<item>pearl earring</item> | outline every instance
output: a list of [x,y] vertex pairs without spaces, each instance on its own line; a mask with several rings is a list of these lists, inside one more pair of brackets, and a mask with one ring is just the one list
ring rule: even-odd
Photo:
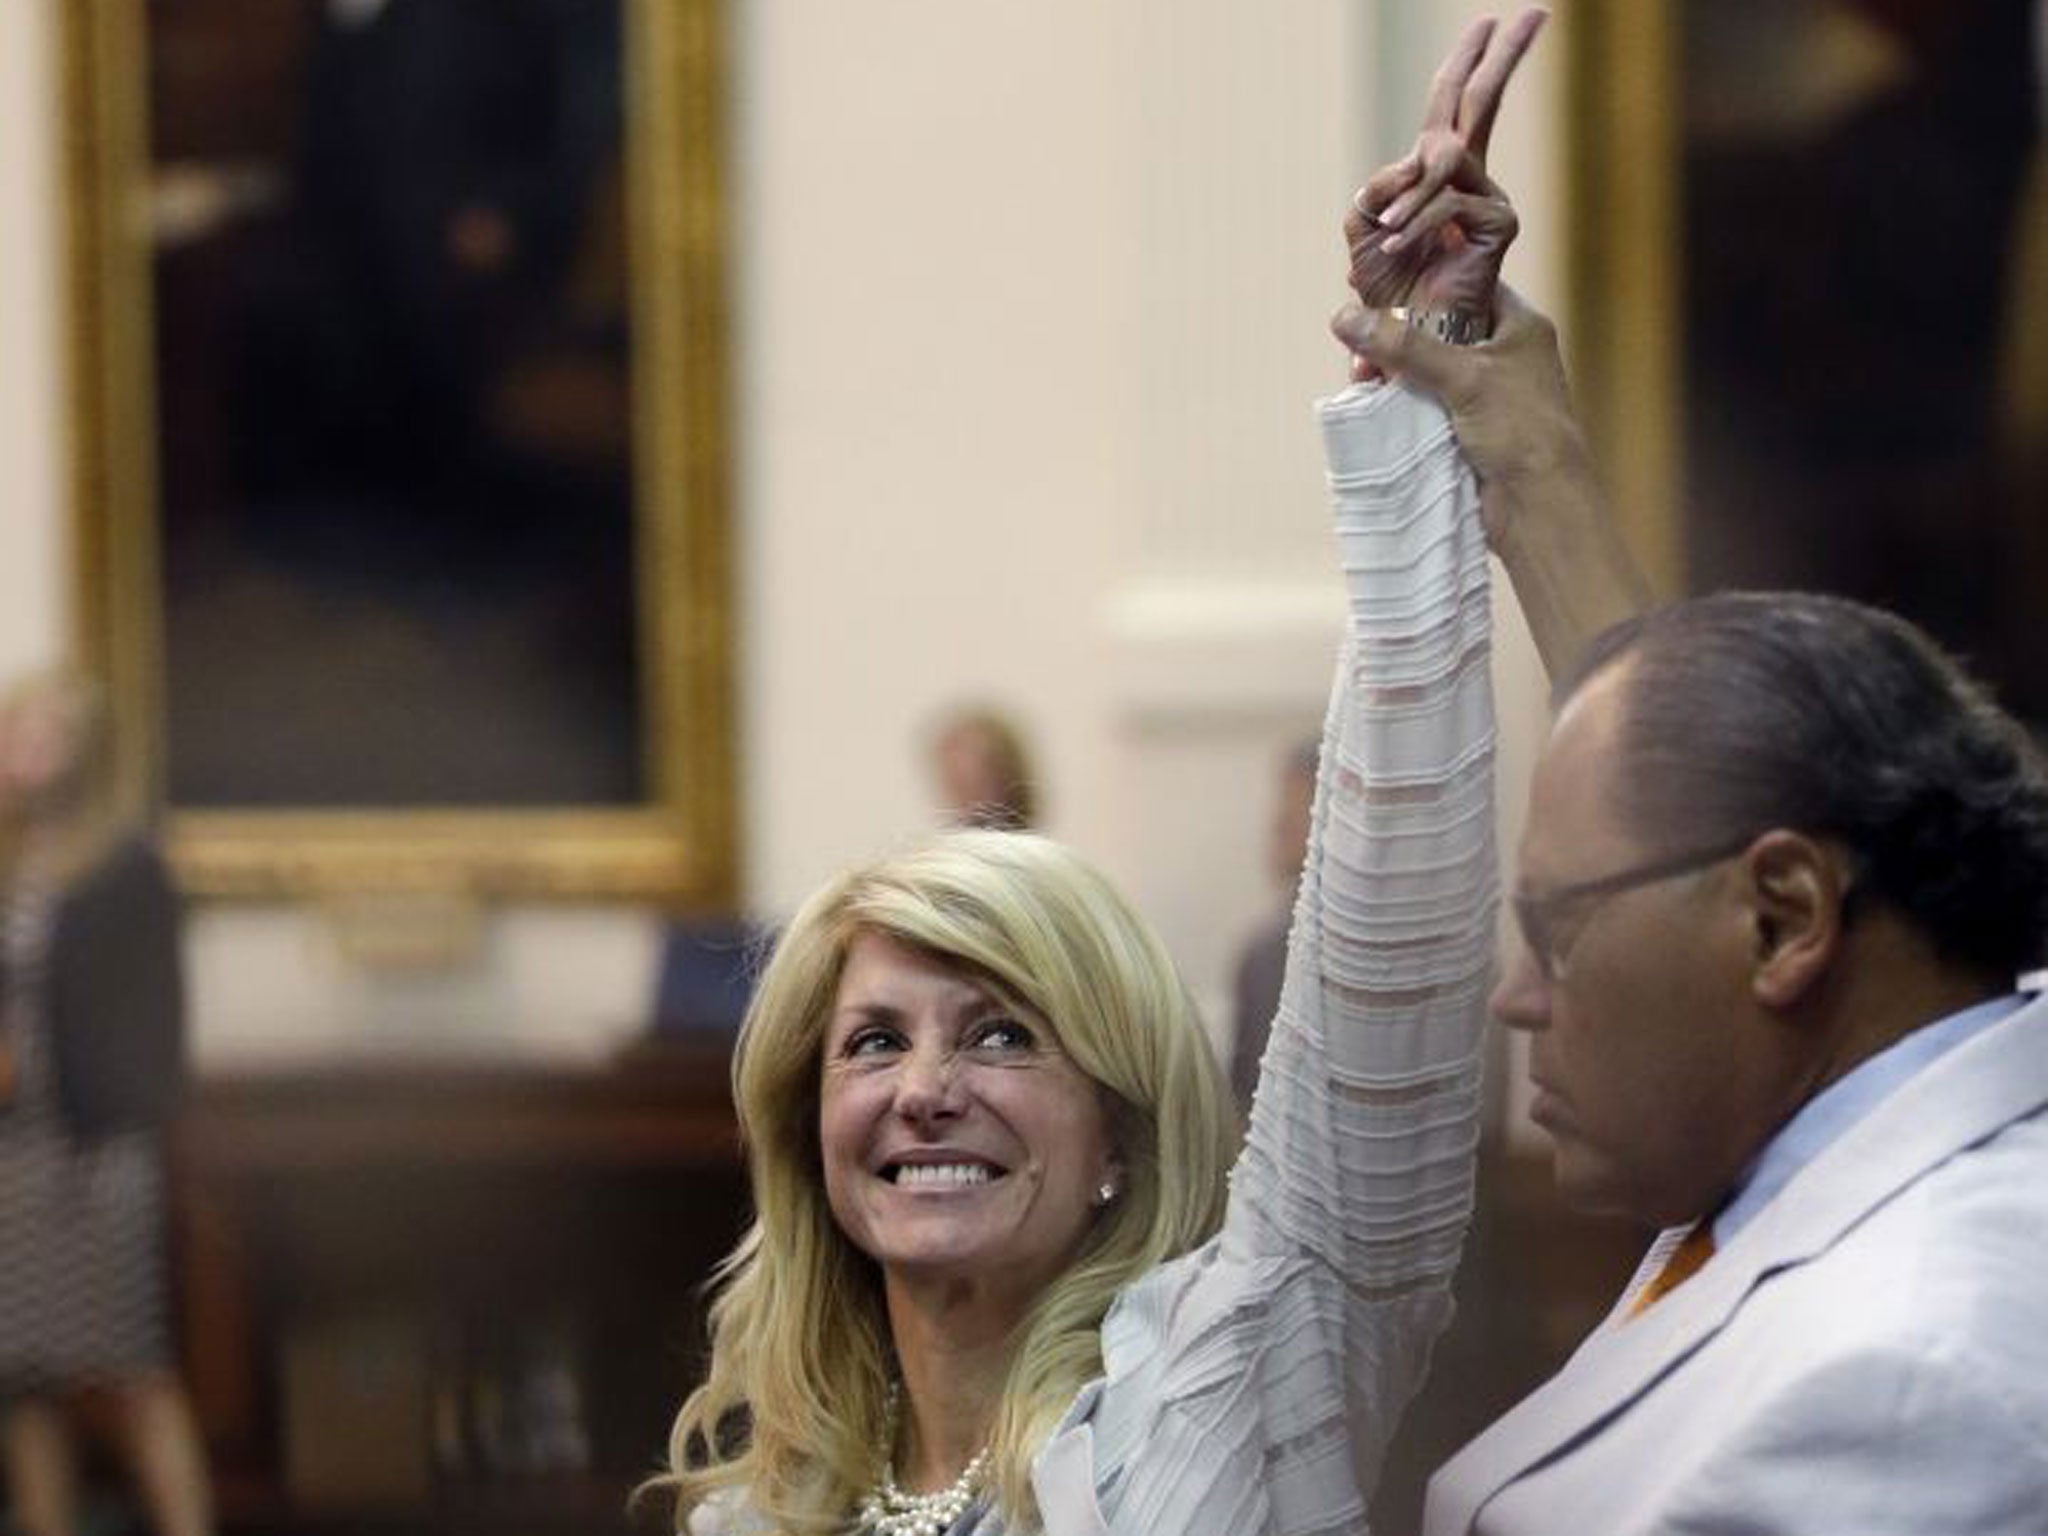
[[1115,1200],[1117,1193],[1115,1182],[1105,1179],[1099,1186],[1096,1192],[1098,1206],[1107,1206]]

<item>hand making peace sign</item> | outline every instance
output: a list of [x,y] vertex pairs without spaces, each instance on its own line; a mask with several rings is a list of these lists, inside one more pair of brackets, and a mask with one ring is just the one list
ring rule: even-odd
[[1485,172],[1484,156],[1507,84],[1549,16],[1541,8],[1529,8],[1503,28],[1490,16],[1469,25],[1433,80],[1420,135],[1408,154],[1377,171],[1360,191],[1343,224],[1350,253],[1350,282],[1362,303],[1375,309],[1396,306],[1470,318],[1482,335],[1489,328],[1501,262],[1519,227],[1513,207]]

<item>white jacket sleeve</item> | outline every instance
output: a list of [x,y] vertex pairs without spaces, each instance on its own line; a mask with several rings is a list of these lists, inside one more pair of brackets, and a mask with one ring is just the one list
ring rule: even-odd
[[[1133,1285],[1104,1324],[1105,1375],[1066,1422],[1089,1439],[1086,1457],[1057,1435],[1044,1469],[1068,1480],[1084,1465],[1104,1524],[1119,1536],[1360,1532],[1382,1457],[1450,1311],[1449,1286],[1471,1207],[1482,1024],[1492,965],[1496,880],[1493,833],[1489,580],[1476,488],[1440,408],[1395,386],[1363,386],[1320,406],[1349,614],[1327,721],[1307,862],[1295,910],[1285,982],[1223,1231],[1210,1245]],[[1040,1479],[1048,1513],[1072,1496]]]

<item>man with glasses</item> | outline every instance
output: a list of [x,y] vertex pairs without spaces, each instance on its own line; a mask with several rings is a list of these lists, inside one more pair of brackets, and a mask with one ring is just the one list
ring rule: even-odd
[[[1512,907],[1524,942],[1492,999],[1497,1018],[1530,1035],[1535,1119],[1552,1135],[1560,1190],[1577,1206],[1625,1213],[1664,1229],[1612,1313],[1557,1376],[1460,1453],[1431,1482],[1424,1536],[2044,1536],[2048,1531],[2048,1003],[2037,996],[2048,937],[2048,776],[2032,743],[1924,636],[1902,620],[1838,598],[1734,593],[1682,603],[1614,624],[1576,661],[1572,646],[1603,623],[1539,625],[1533,636],[1559,682],[1557,719],[1536,769]],[[1388,314],[1349,308],[1333,324],[1362,371],[1387,373],[1442,399],[1481,482],[1490,540],[1498,550],[1573,529],[1578,549],[1596,548],[1606,517],[1547,324],[1502,289],[1492,341],[1451,347]],[[1570,593],[1535,612],[1574,616]]]
[[1560,1190],[1577,1206],[1623,1212],[1666,1229],[1614,1311],[1556,1377],[1454,1459],[1431,1484],[1427,1533],[2038,1533],[2048,1530],[2048,1004],[2016,988],[2048,942],[2048,780],[2026,736],[1923,636],[1901,620],[1837,598],[1741,593],[1686,602],[1610,629],[1560,686],[1561,709],[1536,771],[1513,908],[1525,942],[1492,1001],[1501,1023],[1530,1034],[1535,1120],[1552,1135]]

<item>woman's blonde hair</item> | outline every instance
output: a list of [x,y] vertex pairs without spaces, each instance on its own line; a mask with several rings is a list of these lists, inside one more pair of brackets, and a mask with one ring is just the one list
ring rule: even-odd
[[0,693],[0,729],[9,728],[18,710],[41,707],[64,712],[72,737],[72,760],[60,781],[34,807],[0,804],[0,870],[11,870],[20,856],[23,841],[33,829],[50,833],[52,846],[51,877],[67,885],[97,864],[132,821],[117,796],[111,745],[111,720],[104,690],[88,676],[65,668],[53,668],[20,678]]
[[793,1532],[841,1531],[886,1454],[893,1358],[877,1266],[839,1232],[826,1201],[818,1134],[821,1045],[849,945],[859,932],[880,932],[958,965],[1050,1027],[1066,1054],[1105,1091],[1124,1179],[1118,1200],[1102,1211],[1084,1249],[1020,1324],[991,1446],[993,1492],[1014,1528],[1037,1525],[1028,1464],[1082,1385],[1101,1372],[1099,1325],[1118,1291],[1162,1262],[1201,1244],[1219,1225],[1237,1132],[1211,1049],[1163,945],[1101,875],[1061,845],[1028,833],[957,831],[835,880],[806,903],[776,947],[743,1026],[734,1064],[734,1097],[749,1156],[756,1220],[723,1265],[710,1315],[712,1350],[708,1379],[684,1404],[670,1438],[671,1475],[680,1517],[720,1489],[734,1489],[772,1529]]

